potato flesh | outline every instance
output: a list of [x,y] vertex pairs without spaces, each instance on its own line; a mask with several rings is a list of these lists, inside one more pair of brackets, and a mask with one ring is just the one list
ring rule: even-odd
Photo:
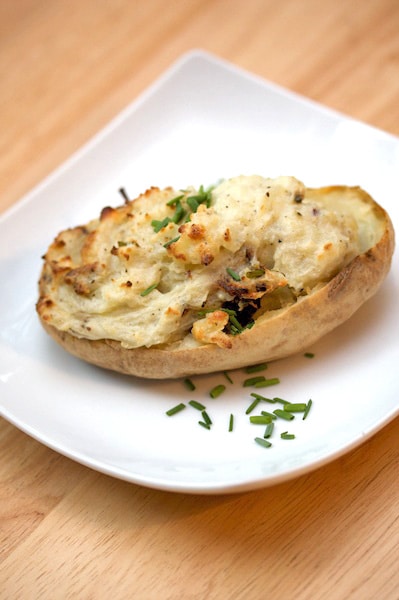
[[[213,189],[211,206],[201,205],[187,222],[170,222],[156,233],[152,223],[174,215],[176,206],[167,206],[170,200],[182,196],[181,204],[186,208],[186,198],[196,193],[194,189],[184,191],[153,188],[132,202],[116,209],[104,209],[100,218],[84,226],[62,232],[48,250],[41,282],[41,296],[38,307],[41,318],[57,329],[88,340],[110,339],[120,342],[125,349],[173,344],[192,346],[218,342],[219,336],[214,341],[202,331],[198,310],[202,307],[218,308],[238,295],[226,270],[231,269],[247,282],[247,302],[255,298],[266,306],[280,295],[294,302],[298,296],[308,294],[319,285],[328,281],[357,255],[372,246],[378,233],[362,224],[368,222],[367,206],[360,221],[338,194],[335,202],[309,190],[294,177],[281,177],[273,180],[257,176],[241,176],[223,182]],[[246,274],[260,268],[264,270],[263,283],[266,290],[256,291]],[[157,287],[147,294],[142,293],[156,283]],[[167,243],[179,236],[178,240],[165,247]]]

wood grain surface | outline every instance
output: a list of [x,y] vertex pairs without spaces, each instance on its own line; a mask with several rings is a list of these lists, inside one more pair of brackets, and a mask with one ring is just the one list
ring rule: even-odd
[[[139,487],[92,471],[52,451],[3,420],[0,424],[0,600],[117,599],[161,600],[249,599],[278,598],[282,600],[399,600],[399,419],[395,420],[362,446],[314,472],[274,487],[249,493],[211,497],[168,493]],[[399,136],[399,1],[393,0],[169,0],[4,0],[0,1],[0,210],[12,205],[135,98],[182,53],[201,47],[268,79]]]

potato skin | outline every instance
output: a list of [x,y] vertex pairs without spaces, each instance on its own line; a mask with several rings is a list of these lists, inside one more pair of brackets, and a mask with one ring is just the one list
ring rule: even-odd
[[231,338],[231,348],[223,348],[214,344],[206,344],[198,347],[174,349],[152,347],[128,349],[123,348],[120,343],[112,340],[91,340],[76,337],[68,333],[60,331],[41,318],[42,324],[47,333],[67,351],[81,359],[103,368],[144,378],[165,379],[237,368],[252,364],[279,359],[302,351],[351,317],[362,304],[376,293],[389,271],[394,248],[394,230],[388,214],[363,189],[343,186],[332,186],[309,191],[318,195],[346,198],[348,202],[365,203],[372,207],[372,220],[369,227],[383,231],[374,245],[356,257],[327,283],[286,308],[263,315],[255,321],[254,326]]

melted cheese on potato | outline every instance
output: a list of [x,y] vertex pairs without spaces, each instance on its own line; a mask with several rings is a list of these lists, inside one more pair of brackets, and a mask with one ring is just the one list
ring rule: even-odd
[[104,208],[99,219],[59,234],[47,252],[41,281],[44,291],[37,305],[43,319],[60,330],[85,339],[116,339],[126,348],[176,343],[215,343],[228,348],[229,336],[225,328],[229,318],[222,308],[234,305],[239,310],[260,310],[264,299],[288,290],[291,302],[333,276],[359,252],[359,236],[355,219],[339,210],[327,209],[321,202],[307,198],[305,185],[293,177],[265,178],[258,176],[241,176],[224,181],[208,192],[191,188],[182,190],[152,188],[137,198],[117,208]]

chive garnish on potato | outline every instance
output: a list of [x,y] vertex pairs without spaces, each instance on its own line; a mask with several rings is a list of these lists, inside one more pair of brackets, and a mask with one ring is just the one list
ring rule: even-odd
[[226,271],[230,276],[231,277],[236,281],[241,281],[241,277],[240,276],[236,271],[229,267],[228,268],[227,266]]
[[155,283],[151,285],[140,293],[140,296],[146,296],[152,292],[158,286],[158,282]]

